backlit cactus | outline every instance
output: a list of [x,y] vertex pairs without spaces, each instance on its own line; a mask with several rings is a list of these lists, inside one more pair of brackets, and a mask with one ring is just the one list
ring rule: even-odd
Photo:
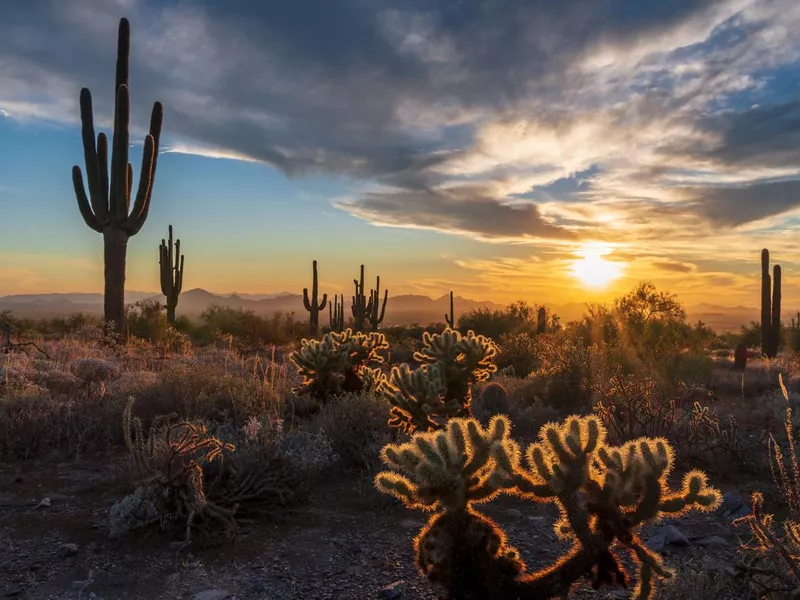
[[317,261],[313,260],[312,292],[310,298],[308,288],[303,288],[303,300],[305,309],[310,313],[309,326],[310,335],[315,336],[318,334],[319,324],[319,313],[324,310],[327,304],[327,294],[323,294],[322,300],[318,301],[318,278]]
[[125,309],[124,293],[126,274],[126,259],[128,239],[140,231],[148,215],[157,163],[159,143],[164,109],[159,101],[154,104],[150,120],[149,133],[145,138],[140,176],[136,195],[131,203],[134,174],[129,159],[129,118],[130,102],[129,79],[130,29],[129,20],[122,18],[119,25],[116,69],[114,127],[110,167],[108,160],[108,139],[102,131],[95,137],[92,97],[89,88],[82,88],[80,95],[80,111],[88,196],[85,188],[80,166],[74,166],[72,172],[73,185],[82,218],[91,229],[103,235],[104,243],[104,320],[113,324],[116,333],[124,333]]
[[391,404],[389,425],[408,433],[442,428],[451,417],[471,417],[472,385],[485,379],[497,368],[493,362],[497,349],[493,341],[470,331],[465,337],[455,330],[447,329],[441,334],[424,333],[422,350],[414,354],[414,359],[422,363],[421,367],[413,371],[406,365],[393,368],[389,377],[380,389]]
[[[666,482],[673,463],[673,450],[665,439],[640,438],[618,447],[606,446],[606,432],[597,417],[571,417],[559,424],[552,423],[541,429],[539,442],[530,446],[525,454],[527,466],[523,466],[519,445],[510,438],[511,425],[506,416],[496,415],[485,429],[474,419],[452,418],[444,430],[415,434],[408,443],[384,446],[381,457],[391,470],[377,474],[375,484],[381,492],[395,496],[408,507],[434,512],[414,541],[419,571],[445,588],[449,599],[539,600],[566,596],[574,583],[590,574],[595,588],[607,583],[626,585],[628,578],[618,554],[621,547],[630,550],[638,569],[634,599],[647,600],[654,598],[657,580],[672,577],[659,556],[646,547],[637,535],[638,527],[661,516],[679,514],[692,509],[711,511],[722,501],[719,491],[708,486],[704,472],[692,471],[684,476],[681,490],[671,490]],[[550,567],[527,573],[517,551],[507,543],[504,531],[474,508],[504,492],[536,502],[557,504],[562,517],[554,525],[556,536],[571,543],[571,548]]]
[[341,392],[361,392],[364,386],[360,370],[369,364],[381,364],[385,362],[385,354],[389,346],[385,336],[379,333],[361,334],[348,329],[341,333],[329,332],[320,339],[303,339],[301,349],[291,353],[288,358],[297,368],[303,379],[300,385],[292,390],[297,394],[307,394],[324,401]]
[[546,331],[546,310],[544,306],[542,306],[538,309],[537,316],[537,334],[544,334]]
[[174,327],[175,321],[175,313],[182,287],[184,268],[184,257],[180,252],[180,240],[176,240],[173,245],[173,227],[169,224],[168,231],[168,240],[162,239],[159,249],[159,260],[161,291],[166,298],[167,322]]

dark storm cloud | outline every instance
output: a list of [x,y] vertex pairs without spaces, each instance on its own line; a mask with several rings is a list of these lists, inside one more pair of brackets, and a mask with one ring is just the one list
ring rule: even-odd
[[[718,115],[701,104],[737,86],[736,78],[766,60],[744,36],[726,36],[727,51],[697,45],[749,4],[748,0],[684,0],[650,3],[637,0],[479,1],[296,0],[292,2],[168,0],[34,0],[16,3],[0,22],[0,107],[13,118],[48,118],[75,123],[80,86],[91,87],[100,116],[111,114],[116,27],[120,15],[129,16],[132,26],[132,121],[143,130],[154,99],[165,102],[165,142],[184,151],[245,157],[268,163],[293,176],[319,170],[391,186],[393,191],[368,194],[339,206],[372,221],[464,232],[483,238],[569,238],[564,228],[544,220],[535,205],[510,205],[494,183],[504,160],[516,161],[515,170],[541,168],[537,160],[498,156],[493,172],[469,174],[479,183],[455,188],[451,166],[479,151],[477,139],[486,123],[526,120],[553,125],[556,140],[563,128],[577,130],[598,111],[617,107],[636,95],[637,120],[609,119],[592,139],[569,146],[572,153],[596,142],[601,159],[605,141],[625,131],[633,142],[645,124],[673,115],[659,143],[659,156],[689,160],[696,155],[723,164],[785,165],[797,146],[797,105],[767,106]],[[692,62],[712,56],[696,77],[703,85],[684,89],[686,56],[671,57],[682,47],[692,48]],[[674,124],[720,138],[723,142],[699,147],[695,138],[673,139]],[[657,173],[669,165],[638,165],[638,150],[623,158],[633,163],[630,172]],[[776,20],[758,13],[742,31],[763,30]],[[738,223],[750,213],[743,205],[732,219],[724,210],[719,223]],[[561,155],[553,166],[561,178],[574,167]],[[625,142],[606,153],[615,160],[637,144]],[[718,201],[711,195],[705,214],[716,214]],[[614,174],[615,165],[604,165],[601,175]],[[791,3],[780,17],[788,24]],[[783,54],[771,62],[789,61]]]
[[[687,190],[687,193],[695,199],[684,205],[683,210],[697,216],[710,223],[725,227],[733,227],[778,215],[800,206],[800,180],[793,180],[755,184],[737,187],[694,189]],[[675,205],[674,210],[680,210]]]

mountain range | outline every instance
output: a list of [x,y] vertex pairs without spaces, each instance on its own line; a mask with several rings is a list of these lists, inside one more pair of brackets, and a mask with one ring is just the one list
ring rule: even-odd
[[[287,292],[275,294],[220,294],[197,288],[181,293],[177,314],[195,317],[214,304],[232,308],[250,310],[259,315],[294,312],[298,318],[304,318],[306,314],[301,295]],[[99,293],[53,293],[49,294],[19,294],[0,297],[0,310],[10,310],[16,315],[22,317],[46,317],[65,316],[76,313],[99,315],[103,310],[103,295]],[[441,322],[449,309],[449,294],[436,298],[420,295],[401,295],[389,297],[384,325]],[[759,309],[742,306],[731,307],[704,303],[686,307],[690,322],[702,321],[719,332],[738,330],[741,325],[759,320]],[[488,301],[478,301],[455,296],[454,303],[457,316],[478,308],[499,309],[504,305]],[[561,317],[562,322],[580,318],[586,309],[583,303],[562,304],[548,307]],[[163,298],[156,292],[126,291],[126,302],[133,303],[150,298]],[[796,310],[783,310],[783,318],[786,323],[795,316]],[[348,317],[350,298],[346,296],[347,312]],[[327,322],[326,314],[322,319],[322,324]]]

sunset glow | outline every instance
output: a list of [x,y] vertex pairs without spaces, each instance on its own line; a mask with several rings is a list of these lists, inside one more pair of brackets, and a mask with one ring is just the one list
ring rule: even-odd
[[573,262],[570,271],[572,275],[587,287],[598,289],[605,288],[612,282],[620,277],[622,273],[622,267],[620,263],[603,258],[611,253],[611,249],[608,245],[599,243],[591,243],[583,246],[577,253],[582,258]]

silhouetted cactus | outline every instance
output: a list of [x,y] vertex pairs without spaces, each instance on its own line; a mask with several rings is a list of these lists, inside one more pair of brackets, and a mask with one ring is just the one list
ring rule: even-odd
[[537,333],[541,334],[545,333],[546,329],[546,310],[544,306],[543,306],[538,309],[537,318]]
[[762,353],[769,358],[774,358],[777,354],[780,341],[781,282],[781,265],[774,265],[772,280],[769,273],[769,249],[763,249],[761,254],[762,276],[761,303],[761,323]]
[[[392,470],[379,473],[375,481],[378,490],[399,498],[407,507],[434,512],[414,542],[418,567],[429,579],[443,586],[450,600],[539,600],[566,596],[576,581],[591,575],[595,589],[604,584],[627,584],[628,578],[618,556],[621,548],[630,550],[639,572],[634,598],[644,600],[654,598],[656,579],[673,577],[658,555],[644,545],[637,533],[640,526],[663,515],[676,515],[692,509],[711,511],[721,503],[720,491],[708,486],[705,474],[697,470],[685,474],[681,491],[671,491],[666,481],[673,464],[673,451],[667,440],[641,438],[617,447],[606,446],[606,432],[597,417],[571,417],[562,423],[546,425],[540,433],[540,442],[530,446],[526,453],[527,467],[522,467],[520,446],[510,438],[511,425],[507,417],[497,415],[485,429],[474,419],[451,418],[445,430],[415,434],[409,443],[385,445],[381,458]],[[555,503],[562,514],[553,529],[560,539],[571,542],[571,548],[550,567],[527,573],[516,549],[508,544],[502,528],[474,508],[504,492],[538,503]]]
[[388,290],[385,290],[384,298],[379,312],[380,296],[380,276],[377,276],[376,289],[370,291],[370,300],[369,304],[371,307],[368,318],[373,332],[378,330],[378,326],[384,321],[386,305],[388,300]]
[[159,248],[159,259],[161,290],[166,299],[167,323],[174,326],[175,322],[175,313],[182,287],[184,268],[184,256],[180,252],[180,239],[176,240],[173,246],[173,227],[169,224],[168,231],[168,241],[163,239]]
[[105,133],[98,134],[95,143],[94,120],[91,91],[86,88],[81,89],[80,102],[83,145],[89,196],[87,196],[80,167],[74,166],[72,172],[73,184],[81,216],[91,229],[104,235],[104,319],[113,324],[116,332],[124,333],[125,313],[124,293],[126,273],[126,252],[129,238],[140,231],[148,215],[157,163],[158,150],[164,110],[160,102],[154,104],[151,116],[149,132],[145,139],[139,184],[131,207],[131,195],[133,184],[133,169],[128,159],[129,149],[129,74],[130,28],[128,20],[123,18],[119,23],[115,91],[114,128],[110,169],[108,161],[108,142]]
[[335,295],[333,303],[328,303],[329,311],[329,317],[330,329],[333,331],[340,332],[344,330],[344,297],[342,293],[341,298],[341,302],[339,301],[339,297]]
[[303,289],[303,300],[305,308],[310,314],[309,326],[310,334],[315,337],[318,334],[319,324],[319,313],[324,310],[327,304],[327,294],[323,294],[321,302],[318,301],[318,278],[317,261],[313,260],[313,267],[312,292],[310,299],[307,287]]
[[372,312],[372,295],[368,300],[364,293],[365,288],[364,277],[364,265],[360,266],[360,280],[354,280],[355,292],[352,298],[352,313],[354,320],[354,329],[357,331],[362,331],[364,327],[364,323],[367,318]]
[[736,347],[734,353],[734,367],[736,372],[740,373],[744,373],[746,369],[748,350],[747,346],[741,341]]
[[509,403],[508,392],[503,386],[498,383],[491,383],[486,386],[481,394],[481,405],[484,411],[490,415],[501,414],[507,414],[509,410]]
[[454,300],[453,291],[450,291],[450,310],[449,314],[445,314],[445,321],[448,327],[455,330],[454,304]]

